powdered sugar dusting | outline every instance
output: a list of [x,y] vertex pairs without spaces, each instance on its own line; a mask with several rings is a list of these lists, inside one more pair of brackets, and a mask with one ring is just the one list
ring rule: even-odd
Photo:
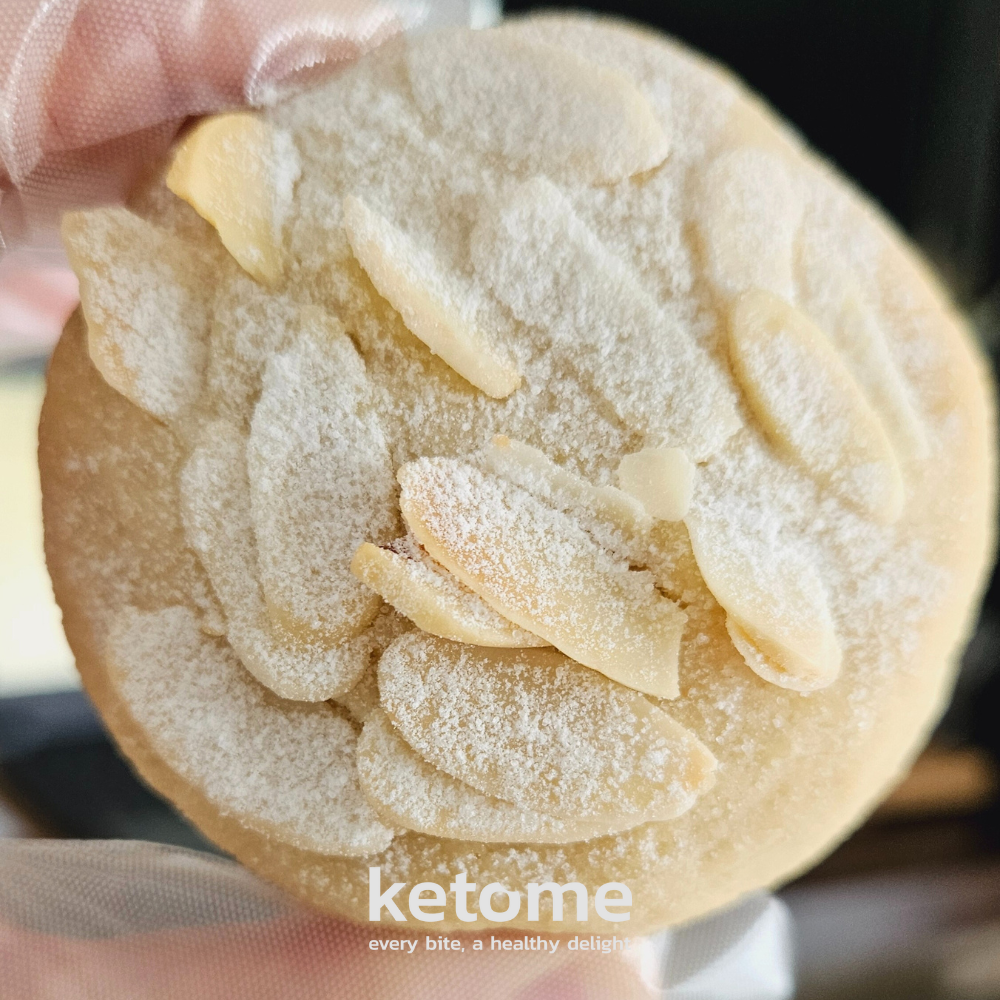
[[311,701],[323,700],[347,691],[359,678],[376,646],[367,632],[345,643],[329,644],[320,638],[310,641],[278,635],[272,627],[258,579],[256,547],[245,460],[245,438],[238,427],[222,418],[206,424],[199,441],[181,475],[182,510],[190,543],[202,560],[227,617],[227,638],[244,664],[257,678],[282,696]]
[[756,289],[741,297],[732,313],[730,339],[734,365],[753,409],[776,445],[876,520],[892,521],[899,515],[903,500],[903,488],[898,464],[886,434],[862,392],[823,334],[806,316],[778,298]]
[[[535,178],[517,190],[495,218],[485,216],[472,236],[471,255],[478,274],[521,321],[539,331],[545,347],[574,373],[576,380],[588,383],[625,423],[644,434],[651,444],[677,443],[698,458],[708,457],[739,426],[730,389],[707,357],[664,309],[658,308],[633,272],[605,248],[583,224],[559,190],[544,178]],[[625,362],[626,358],[641,359],[641,365]]]
[[[333,79],[266,112],[286,151],[279,153],[286,283],[267,290],[229,261],[213,233],[157,194],[144,201],[153,271],[132,229],[88,267],[113,314],[143,326],[118,389],[169,423],[185,464],[180,486],[187,539],[207,573],[222,613],[201,624],[226,638],[166,641],[187,611],[125,612],[114,634],[132,678],[123,688],[137,720],[177,753],[170,764],[234,815],[256,816],[276,840],[350,852],[385,836],[340,765],[355,753],[347,731],[373,718],[368,793],[389,821],[427,832],[398,838],[379,855],[386,877],[421,880],[462,866],[516,880],[626,878],[653,924],[692,916],[811,857],[876,794],[934,708],[942,674],[925,647],[954,639],[959,603],[968,600],[982,508],[980,403],[956,397],[954,386],[978,386],[940,304],[880,222],[729,81],[692,54],[604,22],[537,18],[501,29],[626,75],[670,142],[669,156],[644,173],[581,183],[578,162],[537,163],[515,146],[524,123],[485,122],[486,137],[453,124],[434,95],[415,96],[411,70],[423,57],[454,61],[439,76],[476,74],[462,45],[390,45]],[[818,477],[787,456],[734,377],[727,342],[731,297],[749,281],[771,288],[823,326],[904,459],[905,505],[896,524],[880,524],[837,489],[845,464],[829,448],[828,398],[795,427],[827,470]],[[644,630],[659,617],[674,646],[667,710],[550,650],[496,654],[423,636],[347,576],[347,563],[362,540],[385,545],[401,527],[393,473],[423,476],[421,522],[441,545],[430,552],[478,596],[459,592],[472,618],[503,614],[589,664],[596,648],[625,684],[663,679],[662,651]],[[401,235],[393,247],[419,247],[463,318],[471,318],[522,377],[509,397],[490,398],[432,353],[370,281],[344,234],[342,205],[353,194]],[[698,465],[687,523],[621,525],[594,498],[611,485],[622,457],[648,447],[683,448]],[[842,671],[828,687],[803,694],[761,679],[776,647],[800,656],[837,647]],[[545,474],[499,468],[480,452],[495,434],[510,435],[554,463]],[[700,182],[711,172],[737,216],[736,193],[759,194],[763,211],[730,227]],[[484,845],[495,837],[562,840],[584,818],[619,834],[584,844]],[[324,707],[281,702],[239,671],[239,662],[279,696],[348,704],[353,724]],[[801,356],[779,358],[794,395],[810,395]],[[889,402],[873,394],[874,368],[900,375]],[[871,493],[870,462],[853,462],[850,493]],[[111,577],[122,556],[107,543],[90,557]],[[174,269],[174,242],[197,247],[195,268]],[[725,630],[728,616],[754,638],[740,653]],[[397,726],[376,741],[379,698]],[[808,281],[827,258],[840,268],[836,279]],[[199,586],[183,586],[193,605],[215,607]],[[422,557],[414,564],[437,584],[450,581]],[[706,746],[720,763],[711,790]],[[205,324],[186,309],[204,297]],[[216,737],[220,726],[233,736],[225,755]],[[348,803],[325,817],[316,803]],[[191,332],[192,352],[171,330]],[[777,369],[757,376],[773,389]]]
[[685,615],[655,589],[651,574],[635,570],[603,548],[569,516],[545,504],[517,486],[451,459],[421,459],[400,469],[402,511],[411,530],[428,551],[501,614],[548,641],[578,661],[628,685],[668,698],[677,695],[676,656]]
[[156,749],[182,777],[193,779],[221,812],[260,832],[278,835],[295,846],[325,854],[367,854],[385,849],[391,840],[393,831],[378,821],[359,789],[355,761],[355,732],[349,723],[326,705],[307,706],[278,701],[247,675],[236,658],[223,644],[206,642],[191,610],[171,606],[155,613],[126,608],[120,613],[108,639],[108,656],[122,693]]
[[414,633],[397,640],[380,659],[379,680],[382,703],[407,742],[427,760],[482,792],[526,808],[566,817],[634,816],[640,821],[681,814],[710,783],[714,762],[697,740],[635,692],[588,671],[552,650],[483,650]]
[[509,644],[522,644],[528,646],[544,644],[538,638],[514,626],[430,556],[410,533],[393,541],[389,546],[391,550],[407,559],[412,573],[424,584],[438,593],[449,606],[456,608],[461,619],[480,629],[507,633],[516,641]]
[[112,385],[143,408],[164,421],[176,420],[198,398],[206,359],[205,338],[209,318],[208,307],[209,290],[204,281],[205,268],[211,267],[213,256],[120,207],[92,213],[71,213],[63,224],[64,241],[80,281],[83,306],[88,319],[91,356]]
[[331,646],[354,636],[374,618],[379,602],[349,572],[350,557],[363,541],[385,541],[398,531],[396,487],[384,436],[373,409],[361,359],[338,325],[310,312],[298,340],[267,360],[262,377],[261,395],[254,410],[246,448],[251,510],[257,545],[261,584],[271,616],[292,632],[318,633]]
[[383,712],[378,709],[368,717],[358,747],[358,768],[362,789],[387,822],[430,835],[488,843],[556,843],[590,839],[637,825],[636,817],[625,816],[603,816],[595,820],[578,816],[554,817],[484,794],[425,761],[406,743]]

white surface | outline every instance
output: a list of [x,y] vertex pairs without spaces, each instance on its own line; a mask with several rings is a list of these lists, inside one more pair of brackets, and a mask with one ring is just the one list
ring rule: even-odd
[[795,991],[791,917],[788,910],[776,897],[756,894],[721,912],[679,929],[666,931],[646,939],[642,964],[646,983],[659,985],[662,1000],[789,1000]]
[[[793,956],[791,941],[791,922],[788,910],[776,898],[758,899],[743,904],[744,908],[763,903],[751,925],[719,958],[709,963],[684,980],[666,989],[665,996],[679,1000],[785,1000],[794,994]],[[678,933],[678,939],[700,929],[696,927]]]

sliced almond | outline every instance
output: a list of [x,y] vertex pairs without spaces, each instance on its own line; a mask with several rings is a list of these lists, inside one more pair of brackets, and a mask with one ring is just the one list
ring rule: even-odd
[[677,669],[680,640],[687,618],[682,610],[658,593],[649,574],[632,570],[596,543],[571,517],[549,506],[521,488],[453,459],[417,459],[399,469],[402,513],[413,534],[429,553],[505,618],[544,639],[578,661],[631,688],[669,699],[679,695]]
[[846,295],[830,334],[832,340],[861,386],[869,403],[878,415],[897,454],[902,459],[923,459],[929,454],[926,430],[912,403],[898,368],[889,353],[884,334],[872,313],[861,304],[859,292]]
[[777,658],[771,658],[761,650],[734,619],[727,616],[726,627],[733,644],[748,666],[761,678],[777,686],[803,692],[808,692],[827,685],[820,674],[808,675],[801,670],[801,661],[792,661],[783,650],[777,650]]
[[485,209],[471,237],[471,255],[478,276],[518,320],[545,335],[541,343],[552,362],[589,387],[624,424],[653,444],[668,442],[682,448],[697,462],[713,455],[740,426],[734,394],[717,361],[699,345],[683,325],[653,298],[634,267],[607,247],[583,221],[565,195],[547,178],[537,177],[517,187],[497,209]]
[[500,158],[507,166],[583,183],[613,183],[658,166],[668,154],[668,140],[650,105],[629,77],[556,46],[524,40],[498,30],[463,35],[460,46],[451,32],[439,32],[411,43],[407,56],[411,85],[419,107],[440,129],[460,135],[463,143],[477,145],[486,155]]
[[179,197],[186,201],[217,230],[222,243],[240,265],[257,280],[273,285],[283,276],[284,264],[278,228],[284,200],[290,198],[296,160],[294,148],[289,142],[281,143],[279,170],[275,153],[276,133],[266,121],[256,114],[239,112],[213,116],[199,123],[182,141],[176,150],[166,178],[167,186]]
[[454,643],[412,632],[393,643],[379,661],[379,685],[382,705],[402,737],[423,759],[484,794],[540,813],[578,820],[606,822],[667,820],[684,813],[714,781],[715,760],[698,739],[640,694],[581,667],[553,650],[494,650]]
[[386,219],[357,198],[348,196],[343,203],[343,220],[352,251],[378,291],[400,315],[407,328],[462,377],[491,397],[504,398],[518,388],[522,379],[515,366],[494,347],[490,339],[478,326],[461,288],[443,272],[432,256]]
[[123,208],[113,207],[66,214],[62,224],[62,235],[69,259],[80,282],[81,303],[87,324],[88,350],[96,368],[110,385],[136,405],[163,421],[171,422],[195,402],[201,388],[209,320],[207,301],[210,291],[205,278],[211,269],[199,249]]
[[[283,630],[276,630],[268,614],[258,579],[258,557],[246,465],[246,439],[242,422],[218,419],[206,422],[199,430],[194,446],[180,477],[180,502],[186,534],[210,578],[215,593],[225,612],[226,637],[242,663],[257,679],[281,697],[298,701],[323,701],[351,690],[370,661],[373,644],[366,631],[349,641],[334,645],[321,642],[315,633],[299,641]],[[364,626],[358,621],[355,631]]]
[[694,467],[682,449],[674,448],[646,448],[638,452],[623,457],[616,472],[622,490],[638,500],[649,516],[662,520],[673,521],[682,520],[688,509],[694,489]]
[[821,580],[804,555],[792,544],[758,530],[754,515],[744,507],[741,511],[728,506],[714,511],[690,511],[686,521],[697,565],[710,592],[727,613],[727,628],[751,669],[770,682],[801,691],[817,690],[833,682],[840,672],[841,654]]
[[386,548],[366,543],[359,547],[350,564],[355,576],[425,632],[441,637],[475,645],[498,647],[531,647],[549,645],[546,641],[519,628],[504,618],[411,541],[401,539]]
[[884,330],[874,309],[867,305],[858,280],[852,273],[847,261],[838,255],[829,238],[822,239],[814,227],[804,227],[798,243],[798,275],[802,291],[802,306],[827,335],[860,385],[869,403],[878,415],[901,462],[926,457],[928,452],[926,429],[912,402],[898,365],[892,357]]
[[784,156],[755,146],[745,146],[722,153],[700,175],[696,204],[696,222],[710,279],[725,295],[736,295],[752,287],[763,288],[789,299],[793,293],[793,244],[802,214],[802,197]]
[[879,419],[825,335],[809,318],[779,297],[756,288],[739,297],[730,318],[729,343],[734,372],[767,436],[815,476],[847,501],[882,524],[898,518],[904,502],[903,482],[896,457]]
[[580,507],[630,536],[638,535],[649,526],[649,520],[640,503],[623,491],[612,486],[596,486],[554,462],[540,450],[503,435],[495,435],[484,450],[484,458],[488,468],[497,475],[510,481],[547,500],[555,501],[556,506]]
[[326,855],[362,857],[387,849],[394,831],[379,820],[359,787],[356,759],[357,734],[340,711],[327,704],[306,704],[277,700],[248,674],[230,646],[204,637],[195,616],[188,607],[170,606],[152,612],[125,606],[112,617],[105,645],[106,666],[118,697],[123,699],[152,751],[221,814],[238,824],[289,846]]
[[338,322],[317,310],[303,312],[301,332],[292,345],[269,358],[264,370],[260,397],[254,410],[247,445],[247,467],[258,554],[259,576],[271,621],[294,640],[331,646],[354,636],[373,619],[380,605],[379,598],[350,573],[350,559],[364,539],[391,536],[396,532],[395,498],[396,488],[387,444],[371,402],[369,385],[362,360]]
[[550,816],[482,793],[427,762],[414,751],[399,734],[383,711],[377,708],[368,716],[358,743],[357,765],[362,792],[385,824],[434,836],[483,843],[570,843],[618,832],[636,825],[635,818],[595,819]]

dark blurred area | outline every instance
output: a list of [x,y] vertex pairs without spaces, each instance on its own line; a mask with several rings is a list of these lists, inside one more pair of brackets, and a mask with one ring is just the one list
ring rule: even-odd
[[105,839],[143,839],[210,851],[215,849],[164,801],[137,781],[130,768],[111,743],[87,697],[80,691],[62,691],[0,699],[0,793],[38,833],[48,836]]
[[[638,0],[587,6],[649,24],[673,34],[729,65],[795,124],[811,143],[877,199],[921,245],[972,320],[995,366],[1000,356],[1000,0]],[[964,658],[954,702],[912,774],[878,812],[835,853],[782,892],[796,919],[799,938],[799,997],[803,1000],[843,1000],[847,998],[1000,1000],[1000,806],[997,781],[1000,740],[1000,583],[994,576],[977,629]],[[0,797],[15,806],[33,831],[55,836],[144,838],[210,849],[169,807],[137,783],[108,741],[82,693],[67,692],[0,699]],[[512,14],[540,6],[513,0],[505,8]],[[548,9],[580,5],[546,3]]]

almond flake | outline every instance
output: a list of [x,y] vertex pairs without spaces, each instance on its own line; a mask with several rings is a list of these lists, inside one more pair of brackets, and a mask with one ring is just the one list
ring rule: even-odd
[[677,521],[684,517],[690,504],[694,486],[695,468],[682,449],[673,448],[645,448],[639,452],[624,456],[619,464],[617,475],[622,490],[638,500],[649,516],[662,520]]
[[566,818],[606,822],[667,820],[683,814],[714,783],[715,759],[697,738],[640,694],[584,668],[554,650],[494,650],[454,643],[412,632],[395,641],[379,660],[379,684],[382,706],[406,743],[428,762],[482,793],[533,811]]
[[668,140],[648,101],[625,73],[593,63],[561,47],[521,40],[511,33],[496,31],[465,35],[459,48],[450,32],[440,32],[411,44],[406,57],[414,95],[423,113],[449,133],[516,168],[587,183],[614,183],[656,167],[667,157]]
[[382,710],[376,708],[368,717],[358,743],[357,764],[361,789],[384,823],[433,836],[484,843],[570,843],[618,832],[638,824],[635,818],[608,817],[597,820],[578,817],[556,817],[525,808],[481,792],[425,761],[408,745]]
[[[274,165],[276,138],[271,125],[259,116],[247,111],[213,116],[201,122],[185,136],[177,148],[166,179],[167,186],[179,197],[186,201],[217,230],[222,243],[244,270],[263,283],[273,285],[281,279],[284,268],[278,225],[284,206],[279,202],[290,196],[290,186],[276,183],[279,178]],[[292,144],[279,141],[283,170],[288,171],[287,162],[296,163]]]
[[546,641],[519,628],[504,618],[421,549],[414,540],[403,538],[386,547],[365,543],[358,548],[351,562],[351,570],[355,576],[425,632],[444,638],[476,645],[495,647],[524,647],[549,645]]
[[454,459],[419,459],[400,468],[398,475],[402,488],[400,506],[411,532],[430,554],[504,617],[546,640],[579,662],[629,687],[668,699],[679,695],[677,672],[679,645],[686,621],[684,611],[657,591],[650,574],[634,570],[599,545],[572,517],[547,505],[523,489]]
[[847,501],[880,523],[891,523],[899,516],[905,499],[899,464],[881,423],[826,336],[807,316],[777,296],[756,288],[740,297],[732,312],[729,334],[730,351],[735,373],[754,412],[772,442]]
[[344,224],[353,253],[377,290],[399,314],[410,331],[461,376],[491,397],[503,399],[519,387],[522,378],[512,363],[497,350],[464,306],[465,294],[439,266],[431,256],[391,223],[357,198],[349,197],[344,200],[343,211]]

